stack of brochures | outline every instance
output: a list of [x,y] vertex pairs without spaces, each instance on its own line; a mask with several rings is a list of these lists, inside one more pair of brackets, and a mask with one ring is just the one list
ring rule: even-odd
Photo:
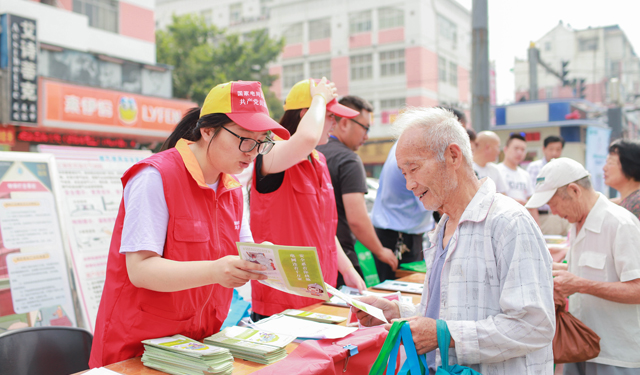
[[287,335],[277,334],[260,330],[244,327],[234,326],[229,327],[218,333],[204,339],[205,344],[212,345],[228,349],[234,357],[262,364],[270,364],[285,358],[287,354],[285,348],[289,344],[297,337]]
[[300,310],[293,309],[289,309],[282,312],[283,315],[314,321],[322,323],[340,323],[346,320],[346,317],[337,316]]
[[232,373],[234,360],[229,351],[226,349],[201,343],[197,341],[181,335],[175,335],[173,336],[141,341],[144,345],[145,351],[142,357],[143,364],[148,367],[171,374],[180,375],[202,375],[203,373],[213,375],[226,375]]

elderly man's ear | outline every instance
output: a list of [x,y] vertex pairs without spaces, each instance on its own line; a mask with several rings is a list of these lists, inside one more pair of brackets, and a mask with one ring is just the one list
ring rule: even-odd
[[571,183],[567,185],[567,189],[566,191],[568,195],[572,198],[580,198],[582,194],[582,190],[581,190],[579,185],[575,183]]
[[464,157],[461,148],[456,144],[450,144],[447,148],[445,152],[445,158],[446,162],[451,164],[457,170],[464,162]]

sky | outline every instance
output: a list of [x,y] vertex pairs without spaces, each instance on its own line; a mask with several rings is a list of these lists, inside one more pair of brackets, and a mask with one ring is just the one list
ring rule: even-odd
[[[640,54],[640,1],[636,0],[518,0],[488,0],[489,10],[489,47],[490,61],[495,61],[496,67],[496,86],[497,104],[505,104],[514,101],[514,74],[510,71],[513,67],[515,58],[526,59],[527,51],[530,42],[538,40],[558,24],[561,19],[565,25],[569,24],[574,29],[581,29],[618,24],[624,32],[634,48],[636,54]],[[472,0],[456,0],[466,8],[471,9]]]

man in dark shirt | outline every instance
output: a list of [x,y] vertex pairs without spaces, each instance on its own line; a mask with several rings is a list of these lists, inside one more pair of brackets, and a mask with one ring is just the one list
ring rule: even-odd
[[[364,143],[368,138],[367,134],[370,127],[373,109],[371,105],[364,99],[354,96],[345,96],[338,102],[361,113],[358,117],[350,119],[336,117],[337,123],[327,144],[316,147],[325,155],[335,193],[338,216],[337,236],[344,251],[351,261],[358,272],[362,275],[355,249],[356,239],[372,252],[375,257],[390,266],[395,271],[399,262],[394,253],[391,249],[383,247],[376,234],[367,212],[364,196],[367,192],[366,175],[363,164],[359,156],[355,153]],[[344,285],[341,276],[338,277],[338,285]]]

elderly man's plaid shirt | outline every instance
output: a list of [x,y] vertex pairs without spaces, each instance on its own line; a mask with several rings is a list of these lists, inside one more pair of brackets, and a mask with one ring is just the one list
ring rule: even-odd
[[[496,192],[495,183],[485,177],[479,190],[463,213],[457,229],[451,239],[441,278],[440,319],[446,320],[456,347],[450,349],[450,362],[470,366],[485,375],[496,375],[553,374],[552,340],[555,333],[555,311],[553,299],[552,260],[542,235],[534,220],[523,207],[512,199]],[[436,237],[443,227],[440,223],[429,235],[430,247],[424,250],[427,269],[424,292],[421,304],[416,306],[401,304],[402,317],[425,316],[428,300],[428,283],[435,252]],[[438,363],[440,358],[439,351],[436,356]]]

